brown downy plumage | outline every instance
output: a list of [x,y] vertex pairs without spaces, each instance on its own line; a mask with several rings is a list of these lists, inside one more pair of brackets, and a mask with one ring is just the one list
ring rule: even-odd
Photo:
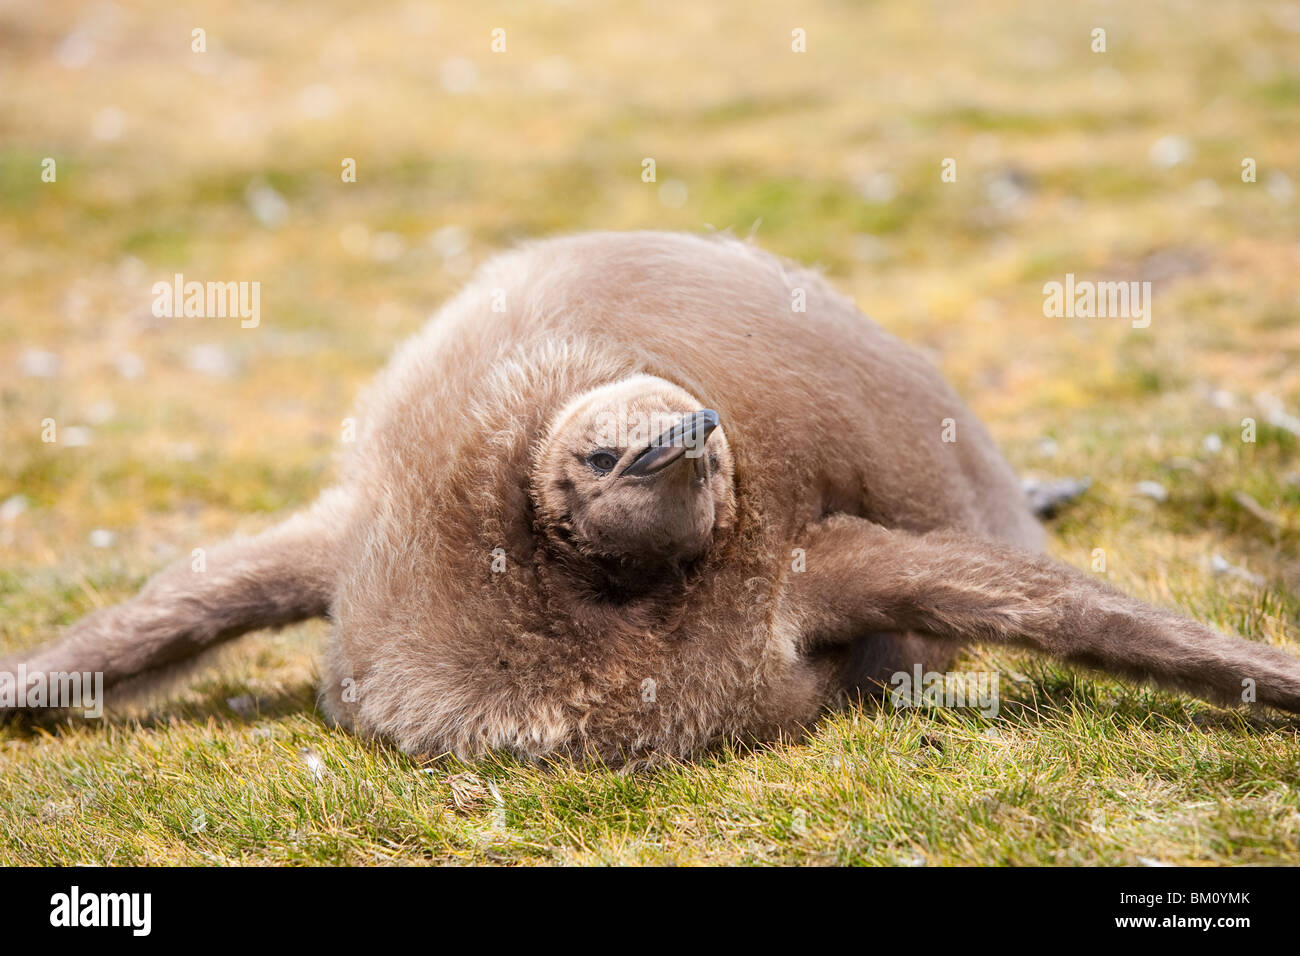
[[[397,355],[363,402],[362,428],[341,480],[310,509],[259,536],[214,548],[201,574],[182,563],[163,571],[131,602],[91,614],[25,662],[45,671],[103,671],[108,684],[155,671],[245,631],[327,613],[335,623],[320,696],[341,724],[422,755],[450,751],[471,757],[494,747],[528,757],[561,754],[618,762],[657,755],[688,756],[720,738],[761,739],[799,732],[821,712],[914,666],[943,670],[964,640],[1011,644],[1231,703],[1251,679],[1261,702],[1300,712],[1300,660],[1134,601],[1040,555],[1041,532],[1014,477],[983,428],[927,362],[865,318],[818,276],[733,239],[637,233],[587,235],[539,243],[495,259]],[[955,422],[956,442],[941,440],[947,418]]]

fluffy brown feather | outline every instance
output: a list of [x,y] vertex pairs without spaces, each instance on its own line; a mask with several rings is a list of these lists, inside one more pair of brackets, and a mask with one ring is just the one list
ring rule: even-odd
[[[1019,643],[1063,658],[1225,699],[1245,676],[1260,679],[1264,701],[1300,711],[1300,661],[1136,603],[1038,555],[1042,535],[1014,476],[977,420],[925,360],[861,315],[817,275],[733,239],[630,232],[586,235],[538,243],[495,259],[397,355],[363,401],[360,433],[339,482],[313,509],[256,539],[224,545],[214,572],[200,578],[181,566],[164,571],[132,602],[88,617],[30,661],[46,670],[104,670],[110,682],[153,670],[249,629],[327,612],[335,622],[320,694],[327,708],[343,725],[417,753],[595,756],[610,762],[691,755],[720,738],[765,738],[801,732],[823,709],[913,663],[942,669],[965,639]],[[656,427],[607,436],[608,417],[712,422],[702,409],[720,419],[699,453],[644,456],[661,435]],[[955,421],[957,442],[941,441],[944,420]],[[799,290],[807,311],[791,308]]]

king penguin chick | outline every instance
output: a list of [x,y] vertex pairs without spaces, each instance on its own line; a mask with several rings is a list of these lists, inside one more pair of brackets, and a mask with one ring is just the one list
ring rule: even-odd
[[802,733],[824,710],[882,689],[897,671],[944,670],[966,641],[1023,647],[1112,673],[1235,703],[1249,678],[1260,702],[1300,713],[1300,659],[1140,603],[1041,555],[1042,532],[1015,477],[980,423],[924,359],[864,317],[817,275],[733,239],[651,233],[603,233],[540,242],[494,259],[399,353],[362,402],[361,427],[338,482],[307,510],[256,537],[212,548],[203,574],[183,562],[158,573],[132,601],[91,614],[23,661],[31,671],[102,671],[108,684],[155,673],[242,632],[324,614],[334,621],[320,689],[324,708],[342,725],[415,754],[509,752],[528,759],[564,755],[616,763],[693,756],[717,740],[763,740]]

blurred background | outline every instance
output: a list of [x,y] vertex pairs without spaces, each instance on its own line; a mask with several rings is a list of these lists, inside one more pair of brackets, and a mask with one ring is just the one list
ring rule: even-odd
[[[1024,475],[1090,477],[1091,491],[1054,526],[1053,551],[1080,567],[1105,549],[1110,579],[1131,592],[1276,643],[1297,613],[1300,375],[1296,274],[1300,265],[1300,4],[1275,2],[891,3],[314,3],[8,2],[0,11],[0,651],[37,643],[86,610],[124,597],[161,563],[307,502],[328,483],[341,429],[359,388],[484,258],[523,239],[589,229],[730,230],[825,271],[871,317],[928,353],[982,417]],[[1141,330],[1122,319],[1044,318],[1043,285],[1069,274],[1098,280],[1153,282],[1152,325]],[[261,325],[244,330],[236,319],[155,318],[151,286],[178,273],[188,280],[260,282]],[[308,681],[312,648],[263,635],[255,664],[264,681]],[[1255,443],[1241,441],[1243,418],[1258,422]],[[55,420],[58,441],[42,441],[44,420]],[[1256,182],[1242,182],[1244,159],[1255,160]],[[945,159],[955,159],[956,181],[941,179]],[[643,182],[644,159],[655,160],[655,182]]]

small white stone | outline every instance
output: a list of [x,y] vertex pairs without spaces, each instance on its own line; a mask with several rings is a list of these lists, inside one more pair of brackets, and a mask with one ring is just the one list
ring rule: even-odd
[[255,219],[263,225],[272,228],[280,227],[288,220],[290,211],[288,203],[280,193],[270,186],[261,182],[252,182],[246,190],[245,200]]
[[23,375],[32,378],[54,378],[58,373],[60,366],[60,361],[57,355],[47,351],[32,349],[28,349],[21,354],[19,364]]
[[1268,175],[1265,182],[1265,187],[1269,195],[1280,204],[1288,204],[1294,196],[1295,190],[1290,178],[1284,173],[1279,170],[1273,170]]
[[464,227],[457,225],[447,225],[430,234],[429,241],[431,248],[444,260],[452,259],[465,253],[469,246],[469,233]]
[[256,710],[257,703],[254,697],[248,694],[244,694],[229,698],[226,701],[227,705],[238,715],[242,717],[247,717]]
[[1217,576],[1227,575],[1257,586],[1265,583],[1263,578],[1241,567],[1233,565],[1222,556],[1216,553],[1210,558],[1210,570]]
[[79,70],[88,65],[93,58],[95,51],[95,45],[90,35],[83,30],[75,30],[65,36],[56,49],[55,54],[55,60],[61,67],[71,70]]
[[1135,493],[1152,499],[1159,502],[1165,502],[1168,498],[1168,491],[1159,482],[1148,480],[1137,482],[1134,488]]
[[121,353],[114,361],[114,365],[117,372],[121,377],[127,380],[137,380],[145,373],[145,363],[137,355],[130,353]]
[[859,184],[858,190],[861,196],[870,202],[883,204],[892,201],[897,193],[897,184],[893,175],[883,171],[875,171],[864,177]]
[[87,420],[94,425],[100,425],[112,419],[116,413],[116,408],[112,401],[107,399],[102,399],[92,404],[87,411]]
[[28,508],[28,499],[23,495],[19,494],[11,497],[0,503],[0,522],[8,523],[17,519]]
[[1211,404],[1220,409],[1230,409],[1235,403],[1235,398],[1230,391],[1223,389],[1216,389],[1211,392],[1209,397]]
[[195,372],[213,377],[224,378],[232,377],[236,370],[235,363],[221,346],[215,344],[208,343],[195,345],[187,350],[185,358],[186,367]]
[[986,195],[992,207],[1003,213],[1013,213],[1020,209],[1029,197],[1026,179],[1012,171],[1007,171],[998,174],[988,181],[986,188]]
[[1296,435],[1300,435],[1300,416],[1291,414],[1279,406],[1268,412],[1268,422],[1272,425],[1290,432]]
[[59,433],[59,442],[67,447],[87,447],[93,442],[93,432],[85,426],[70,426],[63,429]]
[[89,541],[92,547],[99,548],[109,548],[113,546],[116,540],[116,534],[110,530],[104,529],[94,529],[89,536]]
[[1185,137],[1174,135],[1168,135],[1161,138],[1151,147],[1149,156],[1152,163],[1160,168],[1172,168],[1189,160],[1194,154],[1194,147]]

